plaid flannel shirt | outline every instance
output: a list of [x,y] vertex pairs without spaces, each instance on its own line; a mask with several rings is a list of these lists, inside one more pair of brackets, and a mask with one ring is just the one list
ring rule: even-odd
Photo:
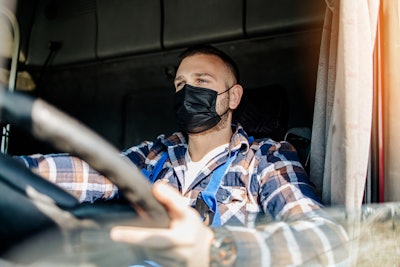
[[[175,133],[167,138],[163,134],[154,142],[144,142],[140,145],[125,150],[122,154],[129,159],[139,168],[151,172],[163,153],[168,153],[168,158],[156,180],[163,179],[179,190],[189,206],[194,206],[199,193],[205,189],[215,168],[227,161],[231,154],[238,150],[222,181],[216,195],[221,216],[221,223],[228,227],[234,235],[238,248],[238,259],[237,266],[252,266],[311,265],[315,264],[325,266],[344,265],[348,263],[346,234],[342,227],[331,221],[322,210],[308,177],[298,160],[295,149],[288,142],[276,142],[270,139],[256,140],[249,144],[248,138],[241,126],[237,125],[227,150],[214,157],[198,175],[185,193],[181,190],[186,169],[185,158],[187,143],[185,136],[181,133]],[[104,177],[95,171],[82,160],[65,154],[43,155],[21,156],[26,165],[42,176],[57,184],[74,195],[82,202],[93,202],[99,199],[111,199],[118,196],[118,189]]]

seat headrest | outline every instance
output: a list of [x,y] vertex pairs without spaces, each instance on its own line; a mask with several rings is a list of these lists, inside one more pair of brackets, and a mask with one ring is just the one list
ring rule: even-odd
[[253,136],[255,138],[262,138],[269,137],[277,141],[283,140],[285,134],[287,129],[288,113],[288,102],[285,87],[275,84],[262,87],[249,89],[244,89],[244,91],[241,102],[237,109],[233,112],[233,121],[237,121],[242,125],[249,136]]

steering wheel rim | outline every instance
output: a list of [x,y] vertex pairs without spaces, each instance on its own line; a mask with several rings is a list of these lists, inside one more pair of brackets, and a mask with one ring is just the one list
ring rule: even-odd
[[126,199],[133,207],[140,217],[146,222],[146,226],[155,227],[167,227],[169,223],[169,218],[167,212],[163,206],[158,202],[154,198],[151,191],[151,185],[137,167],[127,159],[122,157],[118,150],[96,133],[75,119],[51,105],[40,99],[34,99],[28,96],[16,93],[11,93],[0,88],[0,117],[9,123],[18,125],[28,131],[35,137],[50,143],[55,147],[62,151],[75,155],[86,161],[92,167],[104,175],[119,188],[119,190]]

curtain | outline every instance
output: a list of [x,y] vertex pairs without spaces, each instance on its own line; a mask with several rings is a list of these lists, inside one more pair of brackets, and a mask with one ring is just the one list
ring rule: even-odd
[[387,202],[400,201],[400,196],[399,192],[400,186],[400,178],[399,180],[400,167],[398,153],[400,149],[400,119],[400,107],[399,103],[400,95],[400,77],[399,73],[400,67],[400,0],[381,0],[380,36],[381,52],[381,71],[383,99],[382,109],[384,116],[383,122],[384,141],[383,139],[384,149],[384,193],[381,200]]
[[371,131],[373,88],[373,55],[379,7],[379,0],[326,0],[327,7],[323,29],[317,80],[313,124],[310,164],[310,178],[315,184],[325,205],[342,205],[350,209],[361,207],[368,165]]

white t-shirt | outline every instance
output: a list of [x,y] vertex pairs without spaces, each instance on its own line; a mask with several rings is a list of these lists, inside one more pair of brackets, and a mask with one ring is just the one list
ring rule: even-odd
[[200,160],[195,162],[191,160],[191,158],[189,154],[189,150],[187,150],[185,155],[186,165],[185,175],[184,182],[182,189],[182,193],[185,193],[186,191],[201,171],[212,158],[221,153],[226,149],[227,149],[229,144],[227,143],[217,147],[209,152]]

